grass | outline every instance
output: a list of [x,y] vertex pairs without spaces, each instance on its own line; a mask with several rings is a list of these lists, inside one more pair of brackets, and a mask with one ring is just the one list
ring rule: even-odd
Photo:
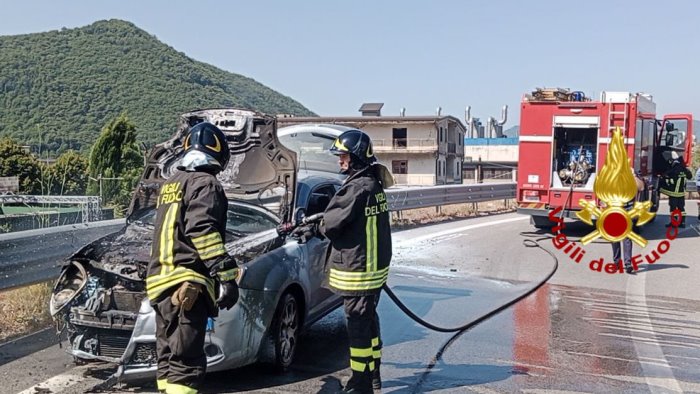
[[0,292],[0,325],[0,342],[4,342],[17,337],[51,326],[51,319],[48,309],[48,303],[52,288],[52,283],[45,282],[19,288]]
[[[0,293],[0,343],[49,327],[52,320],[48,311],[48,303],[52,288],[53,281],[5,291]],[[409,228],[426,224],[442,222],[511,211],[515,208],[514,200],[501,200],[486,202],[448,205],[440,207],[423,208],[392,213],[392,227],[396,229]]]

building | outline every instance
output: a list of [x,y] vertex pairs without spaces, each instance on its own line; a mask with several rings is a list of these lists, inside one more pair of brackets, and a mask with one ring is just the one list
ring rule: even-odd
[[503,131],[503,127],[507,120],[508,106],[503,106],[500,121],[492,117],[488,117],[485,125],[477,118],[471,116],[470,107],[466,108],[465,117],[467,124],[467,131],[464,143],[465,147],[465,157],[463,170],[465,183],[498,182],[506,182],[515,180],[518,158],[518,137],[507,138]]
[[507,182],[515,180],[518,161],[518,137],[511,138],[465,138],[464,183],[490,182]]
[[361,129],[371,136],[376,157],[390,169],[398,185],[438,185],[462,183],[462,168],[464,161],[464,145],[465,127],[460,120],[452,116],[443,116],[439,108],[435,116],[406,116],[403,109],[399,116],[384,116],[380,113],[384,103],[365,103],[360,107],[361,116],[321,117],[278,117],[278,127],[307,123],[322,123],[342,125]]

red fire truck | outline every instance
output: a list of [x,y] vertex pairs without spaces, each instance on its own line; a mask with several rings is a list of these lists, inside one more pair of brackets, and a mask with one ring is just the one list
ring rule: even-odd
[[623,134],[627,152],[634,170],[642,177],[646,185],[642,200],[652,200],[652,212],[658,211],[659,193],[659,177],[668,167],[672,152],[676,152],[687,165],[691,162],[693,135],[691,114],[679,114],[665,115],[660,121],[656,116],[656,106],[651,96],[643,93],[617,92],[602,92],[598,101],[588,98],[581,92],[562,89],[539,89],[524,96],[521,105],[517,199],[519,213],[530,215],[532,224],[539,229],[553,225],[548,217],[549,211],[562,206],[565,217],[576,218],[575,213],[581,209],[578,200],[583,199],[597,201],[593,191],[593,186],[597,173],[605,163],[606,153],[614,130],[618,126]]

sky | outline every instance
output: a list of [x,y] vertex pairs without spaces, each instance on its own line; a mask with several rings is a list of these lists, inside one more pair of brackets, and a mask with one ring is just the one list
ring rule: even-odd
[[562,87],[585,92],[588,96],[599,97],[601,90],[651,93],[657,105],[657,114],[690,112],[700,117],[700,1],[619,0],[555,1],[550,0],[416,1],[408,0],[296,1],[187,1],[169,0],[72,1],[2,0],[0,4],[4,17],[0,27],[0,35],[15,35],[86,26],[101,19],[120,19],[129,21],[187,56],[251,78],[299,102],[321,116],[354,116],[363,102],[385,102],[382,115],[398,115],[402,107],[408,115],[433,115],[440,106],[443,114],[463,119],[466,107],[470,105],[472,117],[500,117],[503,105],[510,107],[505,130],[519,123],[519,104],[523,95],[538,87]]

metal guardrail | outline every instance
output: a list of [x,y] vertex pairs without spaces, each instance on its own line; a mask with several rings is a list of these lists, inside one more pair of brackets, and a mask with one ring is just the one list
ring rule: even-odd
[[58,264],[78,249],[91,242],[103,236],[116,231],[124,225],[125,219],[112,220],[93,222],[86,224],[81,224],[51,227],[47,228],[0,234],[0,290],[39,282],[55,278],[59,272]]
[[386,192],[389,205],[391,211],[399,211],[420,208],[462,203],[470,203],[515,198],[516,187],[516,183],[512,182],[505,183],[490,183],[459,185],[454,185],[423,187],[416,187],[401,189],[387,189]]
[[[54,227],[3,234],[0,234],[0,290],[39,282],[55,278],[59,272],[59,263],[86,244],[121,228],[125,223],[124,218],[85,224]],[[497,183],[398,188],[386,190],[390,211],[398,211],[451,204],[477,202],[515,198],[516,183],[508,183]]]

